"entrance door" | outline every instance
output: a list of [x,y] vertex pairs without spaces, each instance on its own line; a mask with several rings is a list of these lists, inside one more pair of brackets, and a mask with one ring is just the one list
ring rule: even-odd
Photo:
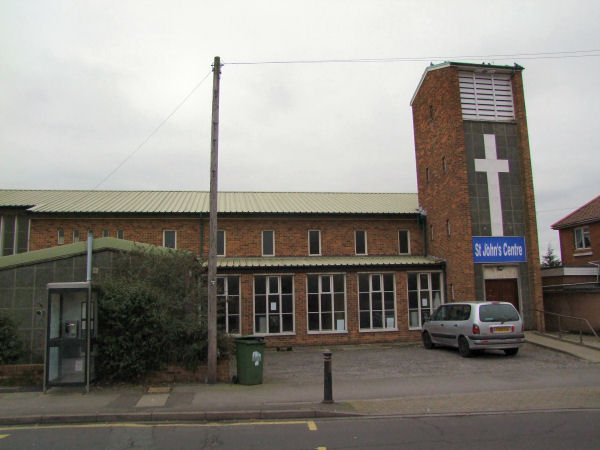
[[512,303],[515,308],[520,312],[518,297],[518,284],[517,279],[487,279],[485,282],[485,295],[486,301],[503,301]]

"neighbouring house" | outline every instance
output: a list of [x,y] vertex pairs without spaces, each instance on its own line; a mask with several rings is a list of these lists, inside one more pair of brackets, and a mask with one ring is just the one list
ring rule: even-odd
[[[600,330],[600,195],[592,200],[552,225],[552,228],[559,231],[562,265],[561,267],[543,269],[542,274],[544,294],[544,303],[546,312],[577,317],[588,320],[594,329]],[[568,320],[562,319],[561,328],[577,331],[581,329],[585,331],[590,331],[581,320]],[[557,330],[558,326],[557,318],[552,316],[552,328]],[[549,314],[546,320],[550,321]]]
[[[520,310],[527,329],[543,329],[542,295],[533,188],[522,79],[522,67],[458,63],[444,63],[426,68],[412,99],[418,193],[219,192],[218,207],[217,291],[224,313],[219,319],[222,327],[232,335],[255,334],[265,336],[267,345],[278,346],[408,341],[419,339],[422,323],[440,303],[464,300],[507,300]],[[91,232],[95,238],[119,239],[188,250],[203,258],[208,255],[209,199],[208,192],[0,190],[1,237],[0,278],[0,309],[12,310],[23,317],[20,325],[35,340],[34,300],[7,293],[9,279],[1,273],[15,268],[2,262],[28,252],[78,245]]]

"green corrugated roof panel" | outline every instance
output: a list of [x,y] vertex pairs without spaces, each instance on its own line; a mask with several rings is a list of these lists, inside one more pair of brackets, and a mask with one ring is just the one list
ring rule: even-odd
[[419,256],[358,256],[326,257],[312,256],[310,257],[265,257],[231,258],[225,257],[217,259],[217,265],[219,269],[244,269],[277,268],[344,267],[404,266],[439,265],[442,261],[435,258]]
[[[63,213],[68,214],[85,213],[146,214],[207,214],[209,210],[209,192],[196,191],[54,191],[0,190],[0,207],[29,207],[30,212],[41,213]],[[218,202],[220,213],[233,214],[416,214],[418,210],[418,199],[416,193],[337,193],[315,192],[220,192]]]
[[[87,242],[83,241],[77,243],[64,245],[33,251],[7,256],[0,257],[0,269],[40,263],[48,261],[66,258],[87,253]],[[150,247],[150,245],[121,239],[107,237],[103,238],[94,239],[93,244],[93,251],[97,252],[106,250],[131,251],[140,247]],[[163,247],[155,247],[163,249]]]

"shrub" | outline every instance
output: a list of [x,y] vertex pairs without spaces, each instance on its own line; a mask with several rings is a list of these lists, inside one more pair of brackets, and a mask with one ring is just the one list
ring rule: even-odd
[[22,355],[22,344],[17,335],[17,330],[13,321],[7,316],[3,314],[0,314],[0,364],[7,364],[16,362]]

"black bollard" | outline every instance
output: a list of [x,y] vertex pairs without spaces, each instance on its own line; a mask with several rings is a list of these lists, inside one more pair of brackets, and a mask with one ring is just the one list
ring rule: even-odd
[[328,350],[323,351],[324,359],[324,396],[323,403],[333,403],[332,388],[332,353]]

